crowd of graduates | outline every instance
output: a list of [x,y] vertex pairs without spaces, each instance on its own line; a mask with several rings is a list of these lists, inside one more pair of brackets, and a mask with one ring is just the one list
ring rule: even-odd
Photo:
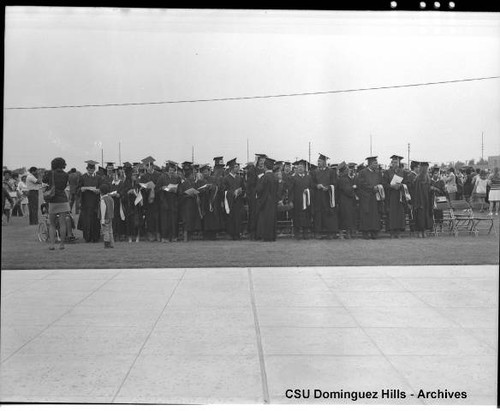
[[[490,213],[498,212],[499,169],[490,174],[470,168],[456,171],[452,168],[429,167],[429,163],[412,161],[408,169],[402,166],[402,156],[392,155],[390,165],[385,171],[379,164],[377,157],[368,157],[365,164],[347,163],[327,164],[328,157],[320,153],[316,166],[302,159],[293,163],[276,161],[263,154],[256,154],[256,160],[241,168],[236,158],[225,163],[222,157],[215,157],[213,165],[208,164],[196,165],[186,161],[180,164],[168,160],[163,167],[156,166],[154,158],[148,157],[137,163],[126,163],[116,168],[112,162],[105,167],[97,167],[97,162],[88,160],[85,174],[72,169],[62,181],[66,191],[69,209],[79,215],[77,229],[81,230],[85,242],[98,242],[104,233],[106,246],[113,246],[114,241],[138,242],[142,239],[167,242],[200,238],[207,240],[222,238],[241,239],[243,232],[249,240],[276,241],[280,222],[289,223],[294,238],[342,239],[357,237],[358,232],[364,239],[376,239],[383,228],[393,238],[398,238],[408,228],[411,234],[425,237],[441,217],[436,205],[440,199],[473,198],[485,205],[490,193]],[[50,176],[46,172],[43,186],[51,186]]]

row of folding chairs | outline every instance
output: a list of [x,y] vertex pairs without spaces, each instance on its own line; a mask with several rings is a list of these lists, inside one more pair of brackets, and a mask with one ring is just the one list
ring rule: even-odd
[[465,200],[447,200],[436,203],[436,209],[441,210],[443,214],[441,219],[435,219],[434,224],[434,235],[437,236],[444,233],[451,235],[457,236],[461,233],[466,233],[470,235],[478,236],[481,232],[485,232],[489,235],[493,231],[496,236],[497,234],[493,216],[480,216],[474,213],[473,209],[471,204]]

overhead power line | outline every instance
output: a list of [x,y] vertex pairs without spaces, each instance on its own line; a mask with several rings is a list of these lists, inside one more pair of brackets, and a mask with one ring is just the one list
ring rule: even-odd
[[195,103],[226,101],[248,100],[259,99],[266,99],[290,97],[347,93],[380,90],[404,88],[428,86],[446,84],[469,82],[495,79],[499,79],[500,76],[493,76],[489,77],[469,78],[432,82],[384,86],[361,88],[334,90],[283,94],[248,96],[230,97],[203,99],[162,101],[142,102],[109,103],[95,104],[66,105],[48,106],[6,107],[5,110],[30,110],[53,109],[76,108],[120,107],[127,106],[165,105],[170,104]]

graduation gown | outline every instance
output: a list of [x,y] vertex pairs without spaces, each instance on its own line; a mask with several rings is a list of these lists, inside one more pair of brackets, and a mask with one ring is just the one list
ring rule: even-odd
[[210,231],[215,232],[224,230],[221,213],[222,212],[221,208],[222,190],[221,185],[222,179],[210,175],[209,177],[199,182],[199,185],[210,184],[210,187],[200,192],[200,197],[202,213],[203,217],[202,224],[204,231]]
[[[222,186],[224,195],[223,199],[224,203],[227,201],[229,208],[229,214],[227,214],[226,227],[227,233],[234,239],[239,239],[242,229],[242,217],[244,201],[243,199],[244,191],[244,183],[241,176],[228,174],[223,179]],[[235,194],[235,190],[239,188],[243,190],[237,197]]]
[[379,207],[374,188],[377,185],[382,184],[382,174],[378,171],[373,171],[369,168],[365,168],[358,173],[357,184],[357,192],[359,197],[360,207],[360,218],[359,227],[360,231],[380,231],[380,218]]
[[180,198],[179,207],[180,215],[183,222],[184,231],[186,232],[201,231],[201,221],[199,197],[197,195],[191,196],[185,194],[185,191],[191,188],[198,188],[194,180],[194,176],[191,176],[182,182],[179,187],[179,200]]
[[[314,229],[316,233],[324,232],[331,233],[338,231],[338,207],[337,178],[335,170],[328,168],[321,169],[317,168],[311,172],[313,187],[313,207],[314,211],[313,215]],[[317,188],[317,184],[322,184],[330,189],[326,191]],[[332,198],[332,194],[334,194],[335,199]],[[333,186],[333,192],[331,187],[331,186]]]
[[431,184],[430,179],[426,179],[418,177],[415,181],[415,189],[413,203],[415,223],[415,227],[417,231],[431,230],[433,227],[433,198],[431,194]]
[[354,177],[350,177],[347,173],[340,175],[338,184],[339,204],[339,228],[342,230],[351,230],[355,229],[355,206],[354,181]]
[[388,214],[387,227],[388,230],[395,230],[404,231],[406,225],[405,214],[405,205],[401,200],[402,192],[402,188],[396,190],[389,185],[392,179],[395,174],[401,177],[404,177],[404,172],[400,169],[395,170],[393,169],[388,169],[383,176],[383,184],[386,196],[385,201],[387,213]]
[[81,203],[80,208],[80,214],[77,228],[83,232],[83,237],[86,242],[98,242],[100,235],[100,223],[98,215],[99,207],[100,195],[89,190],[81,191],[81,187],[94,187],[99,189],[102,183],[102,177],[97,174],[92,176],[87,173],[83,173],[80,177],[77,190],[80,194]]
[[126,234],[125,220],[122,220],[121,216],[121,212],[123,211],[121,196],[123,181],[120,180],[116,181],[112,181],[110,185],[110,192],[116,191],[118,195],[112,197],[114,205],[113,226],[113,233],[115,237],[118,237]]
[[[145,220],[146,230],[148,233],[155,234],[159,232],[159,201],[155,196],[152,202],[149,201],[149,197],[151,194],[151,189],[146,189],[146,195],[144,199],[144,206]],[[139,178],[139,183],[147,183],[151,181],[155,184],[155,189],[161,174],[155,170],[151,173],[147,172],[142,174]]]
[[256,238],[266,241],[275,241],[276,237],[277,215],[277,208],[279,183],[273,172],[266,172],[261,178],[256,188],[256,194],[257,198],[256,205],[257,217]]
[[264,173],[264,169],[256,167],[255,165],[250,165],[247,170],[245,177],[245,184],[246,194],[248,205],[248,223],[247,225],[249,233],[254,233],[256,229],[256,189],[259,178],[258,176]]
[[[294,228],[310,228],[312,220],[311,210],[312,204],[312,177],[308,174],[303,174],[302,176],[296,173],[292,176],[290,180],[289,197],[293,203],[292,215]],[[307,196],[304,202],[304,192],[307,188],[309,191],[309,201],[307,201]]]
[[[178,225],[179,193],[181,178],[176,174],[163,173],[157,181],[156,191],[159,204],[159,218],[160,234],[163,239],[168,239],[170,240],[177,239],[178,235]],[[170,184],[178,184],[176,192],[168,192],[162,189]]]

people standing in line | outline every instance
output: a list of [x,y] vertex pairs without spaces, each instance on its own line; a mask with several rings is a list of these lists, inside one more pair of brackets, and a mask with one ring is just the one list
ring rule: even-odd
[[64,158],[58,157],[51,161],[51,171],[46,173],[42,181],[48,185],[47,190],[49,190],[53,187],[55,187],[55,192],[53,197],[47,200],[49,207],[49,241],[50,243],[49,250],[55,250],[56,230],[57,222],[59,229],[60,244],[59,248],[64,250],[67,232],[67,222],[70,210],[68,197],[65,190],[68,184],[68,175],[64,170],[66,166]]
[[201,231],[201,213],[200,204],[197,187],[196,177],[192,162],[185,161],[182,165],[185,178],[179,186],[179,201],[180,215],[183,223],[184,239],[185,242],[190,241],[194,232]]
[[37,176],[38,170],[36,167],[33,166],[29,168],[28,173],[26,179],[26,184],[28,192],[28,205],[29,221],[29,225],[38,225],[39,207],[39,195],[42,184],[41,179]]
[[382,183],[382,175],[379,170],[377,155],[365,158],[368,162],[368,166],[359,172],[357,181],[358,193],[360,204],[360,230],[363,234],[363,239],[376,239],[381,228],[380,219],[380,208],[379,203],[383,202],[385,198],[385,194]]
[[493,215],[493,212],[497,217],[500,203],[500,178],[499,167],[495,167],[492,174],[488,177],[488,184],[490,188],[489,195],[489,216]]
[[179,186],[181,182],[181,178],[177,172],[177,163],[170,161],[166,161],[166,168],[168,170],[159,177],[157,185],[157,195],[159,202],[159,212],[160,234],[162,242],[176,242],[178,237],[178,214],[179,204],[178,200],[179,196]]
[[77,228],[83,232],[83,237],[86,242],[98,242],[100,237],[100,222],[98,216],[100,191],[99,190],[102,183],[102,177],[96,173],[96,164],[99,164],[92,160],[87,160],[87,172],[81,175],[79,181],[77,190],[81,200],[81,204],[80,215]]
[[255,240],[256,224],[256,189],[258,182],[264,174],[265,170],[264,163],[267,156],[266,154],[255,154],[255,163],[248,163],[245,178],[246,197],[248,205],[248,212],[247,231],[251,240]]

